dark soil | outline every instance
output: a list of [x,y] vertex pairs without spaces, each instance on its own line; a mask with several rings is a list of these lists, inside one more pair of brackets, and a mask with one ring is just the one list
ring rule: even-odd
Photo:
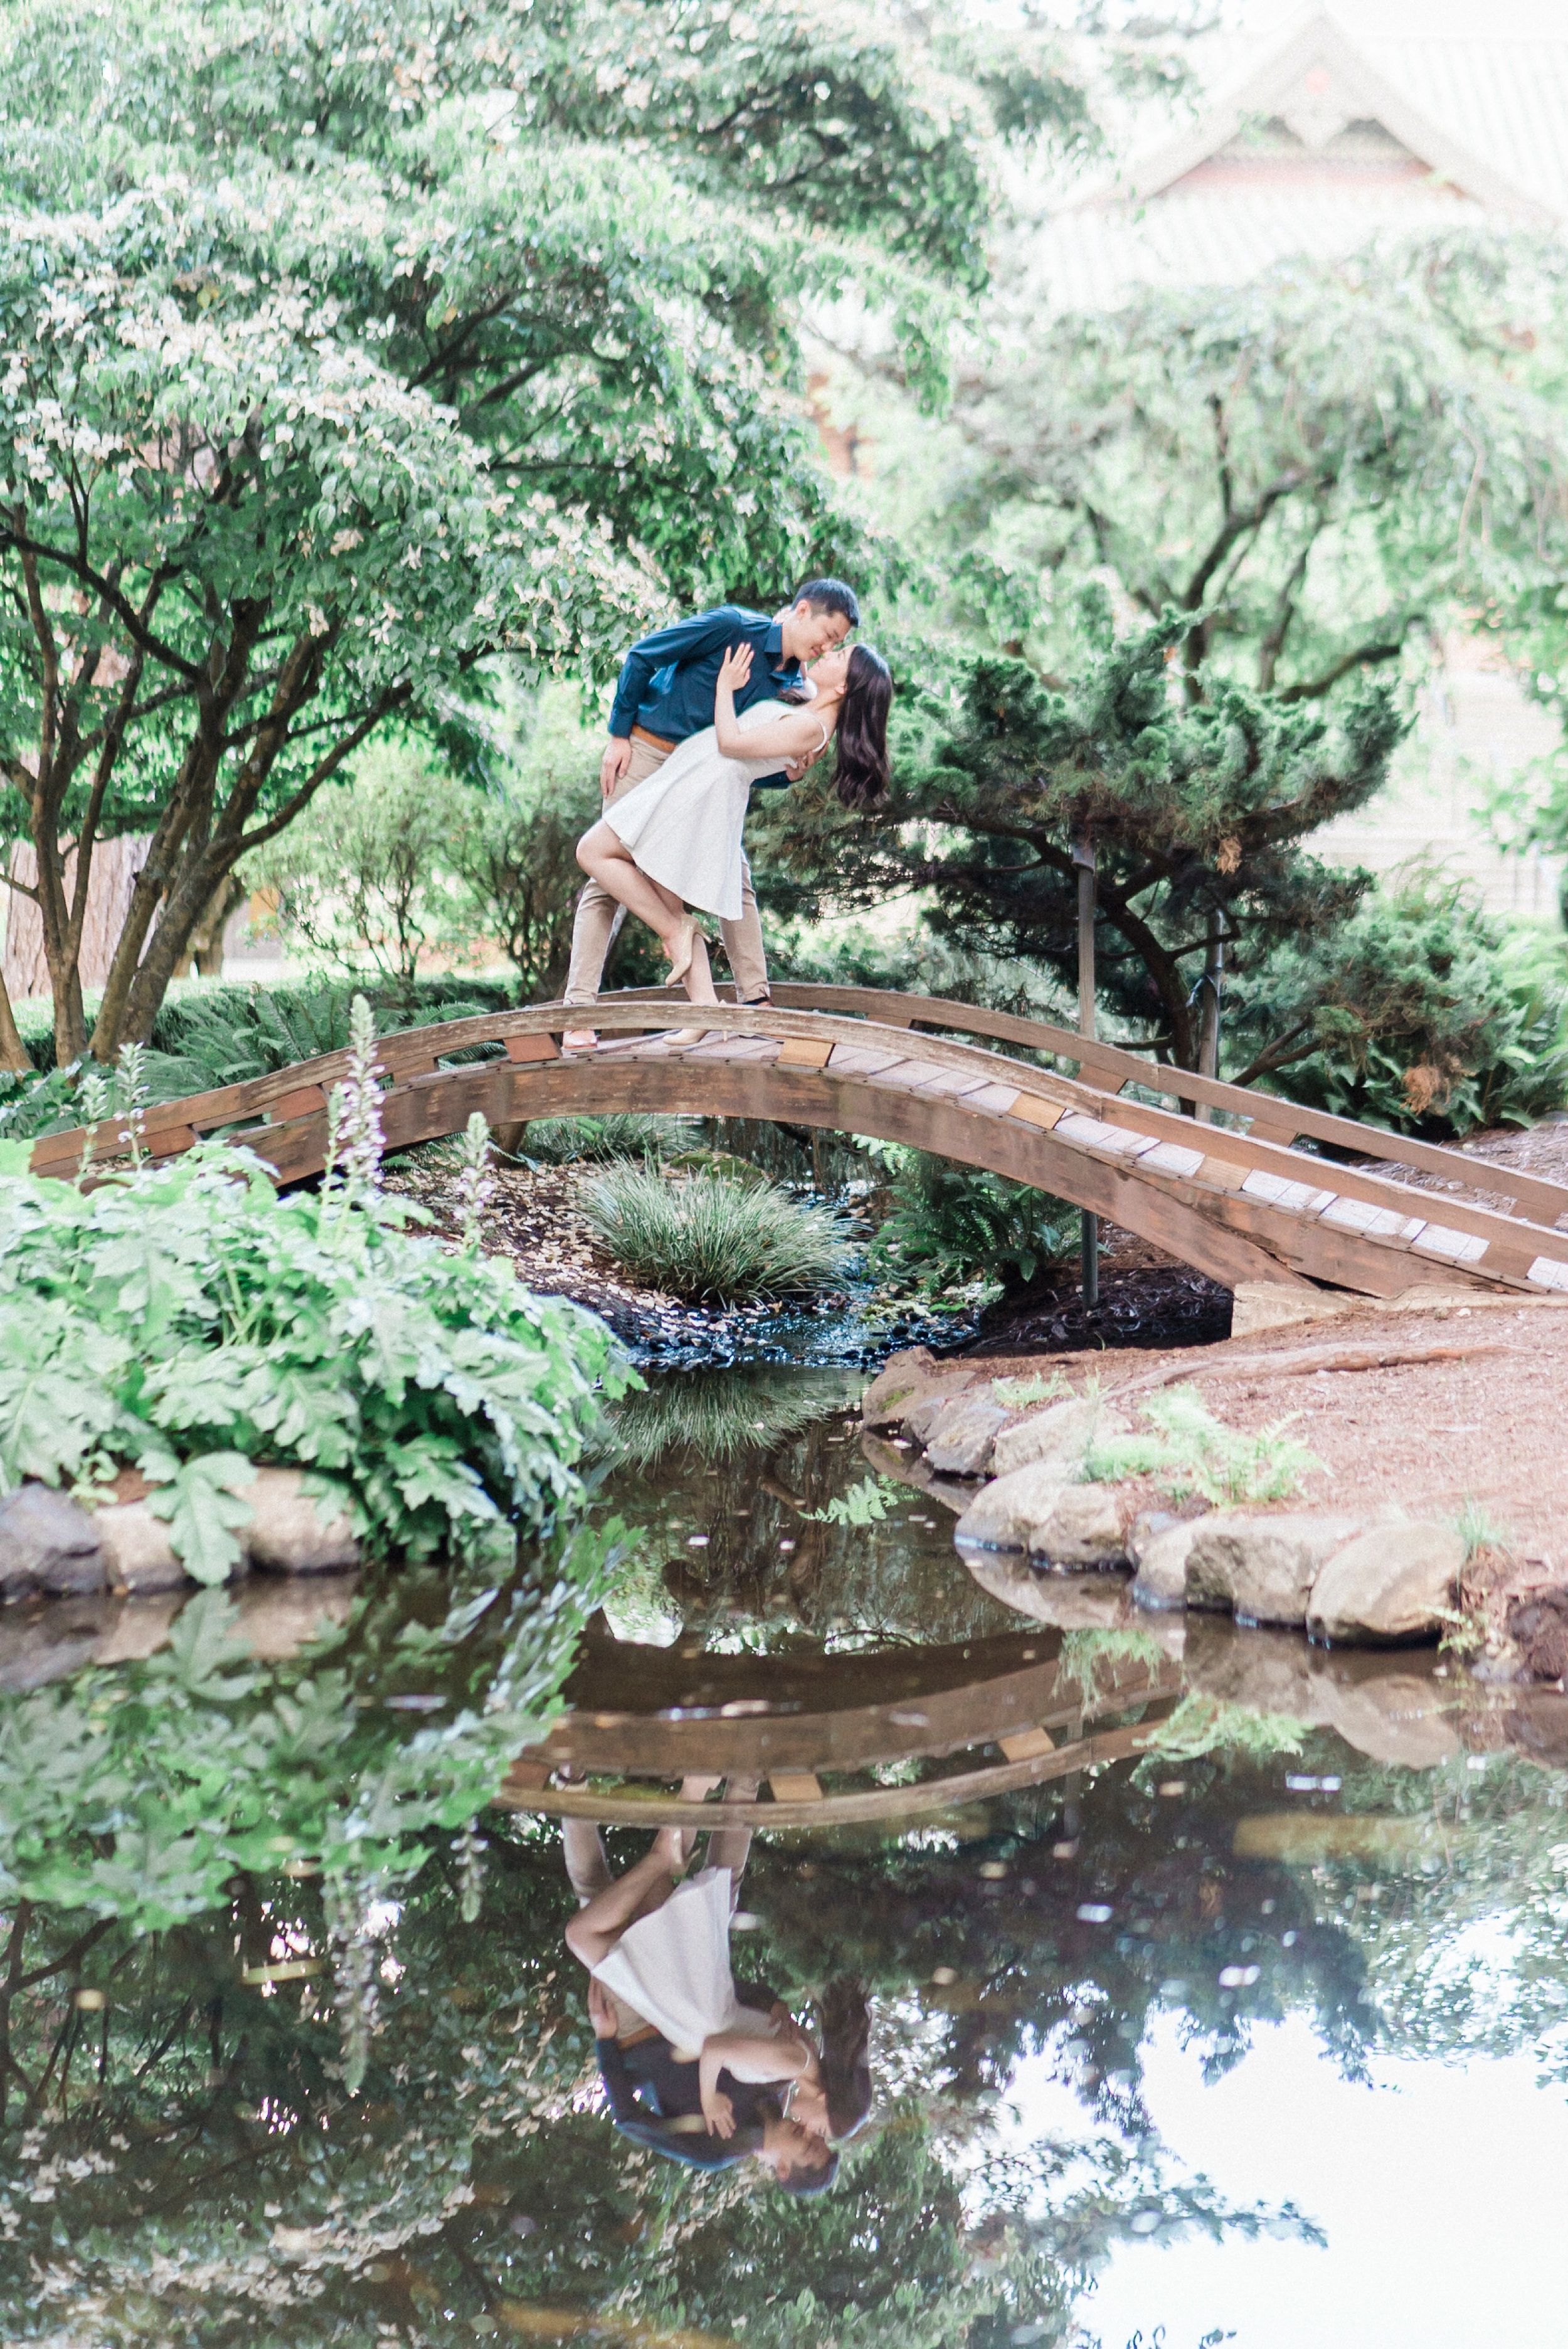
[[1131,1348],[1171,1348],[1221,1343],[1231,1335],[1233,1299],[1230,1291],[1116,1226],[1103,1228],[1099,1303],[1084,1306],[1077,1268],[1054,1267],[1020,1291],[1004,1297],[981,1315],[976,1336],[944,1350],[984,1356],[1031,1352],[1056,1353]]

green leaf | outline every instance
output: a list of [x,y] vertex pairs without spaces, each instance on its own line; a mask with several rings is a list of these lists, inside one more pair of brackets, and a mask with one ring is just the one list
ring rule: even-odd
[[210,1586],[222,1583],[243,1554],[233,1530],[253,1521],[253,1506],[239,1495],[254,1481],[254,1464],[241,1453],[220,1452],[201,1454],[181,1464],[170,1483],[158,1488],[149,1498],[149,1510],[170,1523],[171,1546],[195,1580]]

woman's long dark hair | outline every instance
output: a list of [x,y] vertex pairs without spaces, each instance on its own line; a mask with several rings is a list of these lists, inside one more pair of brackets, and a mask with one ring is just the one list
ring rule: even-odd
[[891,781],[886,745],[887,722],[892,692],[892,677],[887,663],[872,647],[860,643],[851,652],[837,736],[837,762],[832,784],[842,804],[860,812],[879,805],[887,796]]
[[853,1979],[840,1977],[826,1983],[820,2002],[821,2021],[821,2083],[827,2099],[830,2132],[836,2140],[852,2136],[865,2121],[872,2101],[869,2055],[870,2014],[863,1986]]

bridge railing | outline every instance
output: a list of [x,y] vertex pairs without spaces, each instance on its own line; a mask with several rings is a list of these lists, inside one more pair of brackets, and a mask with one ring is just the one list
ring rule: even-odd
[[[1287,1147],[1305,1137],[1337,1153],[1406,1167],[1513,1200],[1519,1208],[1549,1226],[1568,1210],[1568,1186],[1518,1168],[1477,1160],[1458,1150],[1420,1141],[1165,1064],[1133,1050],[1090,1040],[1051,1023],[929,996],[858,988],[777,983],[771,990],[776,1006],[869,1019],[888,1026],[942,1029],[1012,1044],[1078,1064],[1081,1081],[1114,1096],[1132,1083],[1181,1102],[1194,1102],[1243,1119],[1251,1134]],[[677,999],[670,989],[622,990],[606,1001],[662,1003]],[[729,1000],[734,991],[726,986],[719,993]]]
[[[845,1024],[865,1021],[887,1030],[942,1029],[1073,1062],[1079,1071],[1073,1088],[1086,1108],[1097,1098],[1115,1118],[1117,1096],[1130,1083],[1181,1102],[1198,1101],[1246,1122],[1246,1132],[1228,1133],[1233,1154],[1263,1165],[1302,1137],[1327,1144],[1335,1153],[1409,1169],[1513,1201],[1515,1212],[1548,1229],[1568,1212],[1568,1187],[1519,1169],[1501,1166],[1166,1066],[1133,1051],[1088,1040],[1050,1023],[909,992],[779,984],[771,1009],[720,1003],[710,1024],[729,1033],[801,1039],[842,1036]],[[442,1063],[490,1048],[521,1063],[557,1058],[556,1037],[590,1016],[601,1030],[628,1036],[640,1030],[687,1024],[702,1013],[667,989],[627,990],[602,998],[590,1013],[552,1002],[395,1032],[377,1041],[378,1062],[397,1086],[435,1076]],[[147,1145],[155,1159],[176,1155],[204,1133],[294,1124],[324,1112],[329,1090],[347,1075],[348,1052],[340,1050],[282,1070],[148,1109],[143,1122]],[[121,1154],[129,1143],[125,1120],[103,1120],[91,1134],[78,1128],[44,1137],[33,1147],[32,1171],[47,1176],[71,1174],[89,1143],[93,1162]],[[1226,1150],[1226,1129],[1200,1127],[1209,1152]],[[931,1040],[937,1059],[975,1049]]]

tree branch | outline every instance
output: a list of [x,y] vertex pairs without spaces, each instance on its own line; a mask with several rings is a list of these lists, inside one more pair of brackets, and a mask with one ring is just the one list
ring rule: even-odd
[[1301,681],[1277,689],[1280,701],[1292,703],[1322,698],[1348,673],[1358,667],[1381,665],[1400,656],[1408,631],[1414,623],[1414,616],[1404,624],[1399,635],[1392,639],[1364,646],[1346,653],[1313,679]]

